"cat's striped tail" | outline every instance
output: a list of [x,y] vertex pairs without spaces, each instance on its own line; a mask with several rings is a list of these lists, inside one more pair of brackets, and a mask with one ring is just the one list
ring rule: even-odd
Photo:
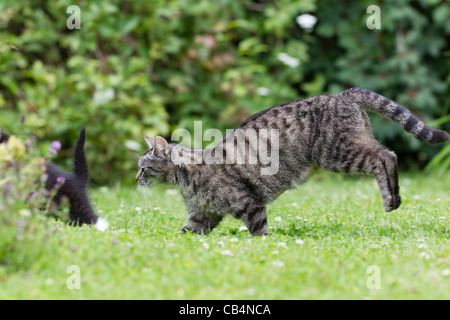
[[353,101],[363,108],[380,114],[393,120],[401,126],[408,132],[412,133],[416,138],[422,141],[433,144],[445,142],[449,139],[449,134],[445,131],[434,129],[428,126],[416,116],[399,104],[385,97],[367,89],[357,88],[352,88],[340,93],[345,97]]

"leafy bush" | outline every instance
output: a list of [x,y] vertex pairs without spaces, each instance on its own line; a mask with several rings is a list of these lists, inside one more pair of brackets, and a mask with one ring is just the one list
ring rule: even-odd
[[[281,1],[190,0],[149,2],[109,0],[76,2],[81,10],[81,30],[66,28],[67,8],[74,3],[68,0],[46,1],[7,1],[0,4],[0,28],[2,35],[0,46],[0,123],[13,133],[21,116],[25,117],[25,136],[32,133],[47,141],[58,139],[63,143],[62,162],[71,168],[71,149],[81,126],[87,126],[88,139],[86,150],[93,181],[100,184],[116,182],[122,179],[131,183],[136,164],[132,153],[143,153],[142,137],[160,135],[168,137],[173,130],[180,127],[193,130],[193,120],[203,120],[203,128],[230,128],[257,111],[284,102],[313,95],[332,93],[353,86],[366,87],[401,103],[428,121],[448,113],[450,107],[445,82],[448,72],[448,53],[444,36],[450,33],[447,21],[450,9],[441,1],[391,1],[382,5],[382,30],[368,30],[366,25],[368,1],[337,2],[309,0]],[[406,135],[394,124],[375,117],[374,126],[378,138],[400,154],[400,158],[410,163],[425,162],[439,150],[419,143]],[[304,12],[317,16],[317,24],[311,28],[301,27],[295,19]]]

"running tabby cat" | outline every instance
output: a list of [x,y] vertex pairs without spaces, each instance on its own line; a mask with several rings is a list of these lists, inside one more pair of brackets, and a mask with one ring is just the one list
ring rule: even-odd
[[[270,108],[254,115],[239,125],[212,149],[193,150],[169,143],[161,137],[151,138],[145,137],[150,149],[139,159],[136,180],[139,184],[148,186],[155,180],[165,183],[179,185],[187,208],[188,220],[181,232],[207,233],[218,225],[224,216],[228,214],[243,220],[253,236],[264,235],[268,233],[266,205],[295,184],[304,182],[311,167],[315,165],[323,169],[335,172],[367,173],[375,176],[382,196],[385,210],[389,212],[398,208],[401,202],[399,191],[396,155],[379,144],[373,137],[368,116],[364,110],[373,111],[393,120],[418,139],[431,144],[444,142],[449,139],[448,132],[432,129],[402,106],[370,90],[358,88],[353,88],[334,95],[312,97],[287,103]],[[197,164],[192,161],[195,155],[220,154],[225,160],[231,152],[234,156],[237,150],[237,132],[256,130],[260,144],[261,139],[269,145],[273,143],[262,130],[278,130],[278,170],[272,175],[262,175],[260,169],[268,163],[263,164],[259,156],[253,159],[255,164],[230,162],[212,163],[204,160]],[[257,149],[259,143],[245,137],[245,159],[250,160],[250,150]]]

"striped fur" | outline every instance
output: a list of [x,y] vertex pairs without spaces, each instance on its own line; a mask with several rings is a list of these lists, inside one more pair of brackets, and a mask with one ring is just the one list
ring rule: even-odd
[[407,109],[393,101],[370,90],[359,88],[352,88],[341,93],[341,95],[354,101],[359,104],[359,106],[365,109],[376,112],[395,121],[407,131],[413,134],[418,139],[425,142],[433,144],[445,142],[449,139],[449,135],[447,132],[433,129],[427,125]]
[[[373,138],[369,118],[364,110],[370,110],[392,119],[420,140],[436,144],[448,140],[447,132],[432,129],[403,107],[392,101],[369,90],[355,88],[333,95],[312,97],[307,99],[293,101],[259,112],[243,122],[230,133],[211,150],[192,150],[169,144],[162,138],[145,138],[150,148],[139,160],[137,180],[140,184],[148,185],[155,180],[180,186],[188,214],[188,220],[181,232],[207,233],[217,226],[225,215],[230,215],[243,221],[252,235],[263,235],[268,233],[266,204],[274,200],[287,189],[304,182],[312,166],[316,165],[323,169],[336,172],[363,173],[371,174],[376,178],[383,200],[385,211],[392,211],[399,207],[401,202],[398,183],[397,156],[382,146]],[[267,135],[262,135],[261,129],[279,130],[279,170],[271,175],[262,175],[260,169],[265,165],[261,157],[257,157],[256,164],[212,163],[202,161],[198,164],[192,164],[195,154],[222,154],[224,160],[236,151],[236,132],[242,131],[258,130],[260,139],[266,139]],[[250,159],[250,151],[258,148],[251,139],[245,139],[246,147],[246,157]]]

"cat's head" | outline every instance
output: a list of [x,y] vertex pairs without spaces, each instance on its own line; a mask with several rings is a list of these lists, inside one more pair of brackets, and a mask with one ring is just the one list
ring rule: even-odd
[[173,164],[170,158],[171,147],[165,139],[161,137],[152,138],[150,137],[145,137],[145,141],[147,142],[149,149],[140,158],[138,162],[138,172],[136,176],[136,181],[141,185],[149,186],[156,181],[167,183],[171,183],[173,172]]

